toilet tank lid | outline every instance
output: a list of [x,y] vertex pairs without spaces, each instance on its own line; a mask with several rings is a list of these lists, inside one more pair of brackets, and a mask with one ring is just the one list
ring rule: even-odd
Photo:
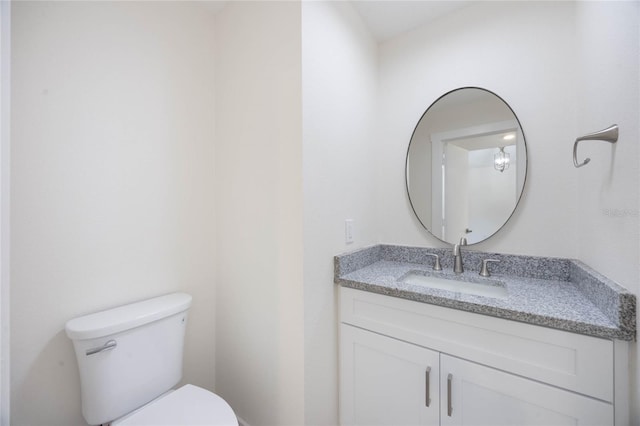
[[185,293],[174,293],[122,306],[76,318],[68,321],[65,327],[67,336],[73,340],[82,340],[103,337],[146,324],[187,310],[191,306],[192,297]]

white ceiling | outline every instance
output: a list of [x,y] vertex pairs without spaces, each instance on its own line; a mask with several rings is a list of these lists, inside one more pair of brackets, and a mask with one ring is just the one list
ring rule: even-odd
[[399,0],[380,0],[376,1],[358,0],[352,0],[351,3],[360,15],[378,42],[386,41],[402,33],[413,29],[449,13],[467,6],[474,1],[448,0],[441,1],[425,0],[415,0],[411,1]]
[[[449,13],[467,6],[474,1],[450,0],[349,0],[361,17],[377,41],[382,42],[390,39],[402,33],[413,29]],[[201,3],[214,14],[220,11],[231,0],[206,0]]]

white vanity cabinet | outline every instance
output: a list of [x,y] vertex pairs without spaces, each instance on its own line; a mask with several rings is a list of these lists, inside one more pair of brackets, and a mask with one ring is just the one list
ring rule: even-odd
[[626,390],[614,384],[614,377],[625,377],[627,371],[621,370],[614,374],[615,345],[613,341],[566,332],[342,287],[340,291],[341,314],[340,335],[340,420],[343,425],[592,425],[623,425],[628,422]]

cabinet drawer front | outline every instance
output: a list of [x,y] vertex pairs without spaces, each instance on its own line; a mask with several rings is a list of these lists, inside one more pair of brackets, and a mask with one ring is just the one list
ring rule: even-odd
[[483,364],[607,401],[613,402],[613,345],[612,341],[457,310],[346,288],[340,288],[341,322],[360,327],[432,349]]

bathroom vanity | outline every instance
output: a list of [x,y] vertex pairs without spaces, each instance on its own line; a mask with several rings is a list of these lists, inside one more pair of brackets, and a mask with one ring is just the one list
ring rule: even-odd
[[499,95],[479,87],[466,87],[447,92],[430,105],[416,125],[408,147],[405,168],[407,196],[417,222],[434,237],[453,246],[453,250],[378,245],[335,257],[334,281],[340,286],[340,420],[342,425],[530,425],[629,425],[628,342],[635,339],[636,296],[577,260],[509,255],[467,250],[467,245],[477,244],[496,234],[511,219],[523,195],[529,164],[524,132],[514,111]]
[[[340,424],[375,425],[623,425],[628,424],[628,342],[635,339],[635,296],[576,260],[507,255],[469,251],[464,253],[467,270],[461,274],[453,274],[450,250],[378,245],[335,257],[335,281],[340,287]],[[489,258],[501,261],[490,265],[492,277],[479,277],[481,261]],[[442,259],[443,271],[433,271],[434,253]]]

